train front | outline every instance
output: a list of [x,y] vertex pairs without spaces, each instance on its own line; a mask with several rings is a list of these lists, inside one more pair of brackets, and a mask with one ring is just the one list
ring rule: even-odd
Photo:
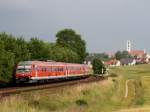
[[16,70],[16,75],[15,73],[16,79],[16,83],[24,82],[28,82],[32,76],[32,65],[30,61],[23,61],[25,62],[21,62],[17,65]]

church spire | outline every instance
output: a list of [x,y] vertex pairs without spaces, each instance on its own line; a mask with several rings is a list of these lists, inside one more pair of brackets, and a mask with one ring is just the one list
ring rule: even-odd
[[127,40],[127,49],[125,49],[129,52],[131,52],[131,41],[129,40]]

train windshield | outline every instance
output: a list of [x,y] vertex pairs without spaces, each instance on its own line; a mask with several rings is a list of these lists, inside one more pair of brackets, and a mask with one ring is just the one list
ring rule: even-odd
[[31,65],[18,65],[17,67],[17,71],[18,73],[27,72],[31,72]]

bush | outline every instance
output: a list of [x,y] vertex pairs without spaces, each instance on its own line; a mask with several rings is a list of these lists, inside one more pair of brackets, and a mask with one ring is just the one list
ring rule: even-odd
[[0,55],[0,80],[5,82],[9,82],[8,83],[12,81],[13,79],[13,75],[15,67],[16,64],[20,61],[26,60],[30,58],[30,53],[28,52],[27,43],[24,39],[20,38],[16,38],[13,36],[5,33],[1,33],[0,36],[0,52],[1,50]]
[[104,74],[106,71],[106,69],[104,65],[100,59],[99,58],[95,58],[92,63],[94,72],[94,74]]
[[76,101],[76,104],[79,106],[87,106],[88,104],[85,100],[81,99],[80,99]]

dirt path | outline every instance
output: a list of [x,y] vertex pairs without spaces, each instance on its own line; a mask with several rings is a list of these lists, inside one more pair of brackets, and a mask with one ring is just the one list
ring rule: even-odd
[[127,98],[128,94],[128,90],[129,90],[128,86],[128,82],[131,80],[126,80],[125,87],[125,93],[124,98]]
[[[124,98],[127,98],[128,96],[129,91],[129,87],[128,83],[131,81],[134,81],[134,79],[128,79],[127,81],[126,79],[125,88],[125,93]],[[134,96],[136,94],[134,90]]]

